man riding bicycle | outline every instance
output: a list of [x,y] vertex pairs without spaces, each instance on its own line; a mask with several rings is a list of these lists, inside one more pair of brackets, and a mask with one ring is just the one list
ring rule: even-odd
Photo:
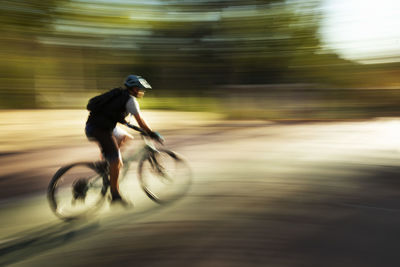
[[105,159],[109,163],[110,179],[110,188],[113,202],[127,203],[121,197],[118,186],[118,181],[119,173],[123,163],[121,155],[120,148],[128,139],[134,138],[122,129],[117,127],[117,123],[127,124],[125,117],[130,114],[134,116],[139,126],[151,137],[161,143],[163,140],[162,136],[156,132],[153,132],[143,118],[140,111],[137,99],[143,97],[146,89],[152,89],[150,85],[144,78],[134,75],[129,75],[124,82],[125,88],[115,88],[101,95],[95,97],[90,100],[87,107],[90,113],[86,123],[85,132],[89,140],[97,142]]

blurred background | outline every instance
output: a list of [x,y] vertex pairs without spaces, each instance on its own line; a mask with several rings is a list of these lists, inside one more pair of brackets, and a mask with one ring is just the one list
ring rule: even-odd
[[[60,266],[400,266],[397,248],[400,222],[400,137],[400,0],[52,0],[2,0],[0,8],[0,265],[48,266],[50,261]],[[169,206],[156,206],[142,192],[131,211],[114,212],[106,209],[100,218],[85,224],[64,224],[52,214],[45,196],[49,181],[60,167],[71,162],[99,159],[99,149],[84,136],[84,125],[88,113],[85,107],[90,97],[122,85],[128,74],[137,74],[146,78],[153,87],[139,103],[150,126],[166,137],[166,147],[185,155],[194,173],[192,187],[184,198]],[[137,178],[134,163],[130,168],[131,177]],[[135,149],[142,144],[140,137],[136,136]],[[110,244],[118,250],[110,254]]]
[[238,0],[234,1],[216,0],[152,0],[148,1],[108,0],[21,0],[1,2],[0,13],[1,34],[0,39],[0,109],[84,109],[89,97],[122,84],[123,78],[132,73],[144,76],[155,89],[142,100],[142,108],[193,111],[210,111],[222,114],[225,118],[246,119],[341,119],[399,115],[400,85],[400,2],[393,0],[372,1],[350,0]]

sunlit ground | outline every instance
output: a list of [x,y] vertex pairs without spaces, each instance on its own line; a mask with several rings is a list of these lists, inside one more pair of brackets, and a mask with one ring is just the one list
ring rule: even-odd
[[[390,249],[396,241],[392,233],[396,232],[400,205],[397,179],[399,172],[400,145],[398,136],[400,120],[396,118],[379,119],[372,120],[336,122],[312,122],[220,121],[209,124],[195,123],[176,131],[170,130],[166,136],[168,146],[186,156],[194,172],[194,183],[185,197],[169,206],[161,207],[151,202],[137,187],[132,193],[135,206],[132,210],[109,209],[107,204],[97,218],[82,224],[65,226],[51,213],[42,193],[38,192],[32,198],[3,201],[1,207],[2,218],[0,222],[2,246],[8,249],[2,260],[27,266],[40,265],[46,262],[57,262],[67,265],[111,264],[116,258],[108,255],[109,243],[121,245],[117,258],[128,263],[169,266],[181,265],[189,262],[193,264],[239,266],[248,263],[255,266],[265,265],[284,266],[302,265],[323,266],[326,262],[343,266],[366,265],[377,266],[381,258],[395,266],[397,255]],[[61,148],[46,155],[47,163],[42,166],[52,165],[54,170],[59,162],[65,162],[65,149]],[[60,255],[71,255],[69,259],[60,261]],[[74,154],[69,151],[68,156],[73,161]],[[36,241],[31,245],[27,244],[33,237]],[[366,254],[372,255],[369,260],[365,259]],[[76,158],[84,154],[85,147]],[[135,178],[135,167],[131,172]]]
[[[88,111],[84,110],[0,110],[0,152],[6,152],[21,151],[45,147],[68,144],[73,145],[80,144],[88,142],[84,132],[85,124],[88,115]],[[190,127],[207,123],[212,123],[218,120],[221,116],[217,114],[200,112],[148,111],[144,110],[142,114],[151,127],[158,131],[175,129],[179,129],[183,127]],[[135,123],[134,118],[131,123]]]

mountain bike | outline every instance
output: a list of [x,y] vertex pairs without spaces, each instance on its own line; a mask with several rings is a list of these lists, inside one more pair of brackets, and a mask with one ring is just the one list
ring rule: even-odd
[[[182,156],[170,150],[162,148],[157,148],[154,142],[145,131],[135,125],[125,124],[130,128],[139,132],[144,143],[141,149],[137,149],[136,152],[131,151],[124,156],[122,169],[119,178],[120,190],[122,182],[131,176],[128,171],[134,161],[138,161],[137,172],[137,177],[141,188],[151,200],[159,204],[164,204],[175,200],[183,196],[189,188],[192,178],[192,173],[188,163]],[[77,162],[61,167],[53,176],[48,186],[47,195],[50,207],[56,216],[64,220],[76,219],[88,216],[99,209],[110,195],[109,166],[107,161],[86,162]]]

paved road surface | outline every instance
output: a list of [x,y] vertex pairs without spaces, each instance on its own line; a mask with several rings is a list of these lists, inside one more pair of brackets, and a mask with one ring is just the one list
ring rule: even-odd
[[91,145],[70,148],[60,147],[45,151],[37,151],[24,154],[3,155],[0,160],[4,168],[0,182],[2,198],[0,206],[0,265],[27,266],[400,266],[398,254],[398,238],[400,234],[400,149],[400,121],[396,119],[379,119],[371,121],[324,123],[231,123],[194,127],[178,132],[171,131],[166,135],[169,146],[188,157],[195,174],[194,182],[187,196],[167,206],[158,206],[142,195],[135,196],[135,206],[132,210],[110,209],[107,204],[98,216],[89,221],[68,224],[59,221],[48,209],[44,192],[50,174],[61,164],[72,158],[96,156],[98,152]]

